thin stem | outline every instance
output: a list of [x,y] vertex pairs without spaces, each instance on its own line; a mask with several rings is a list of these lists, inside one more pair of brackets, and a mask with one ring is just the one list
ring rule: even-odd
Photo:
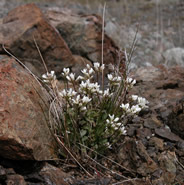
[[[104,5],[103,12],[103,16],[102,31],[102,57],[101,55],[102,59],[102,61],[101,62],[103,67],[104,61],[104,57],[103,59],[104,51],[104,33],[105,19],[105,14],[106,2]],[[102,69],[102,90],[104,93],[104,69]]]
[[45,62],[39,48],[34,36],[33,37],[34,42],[39,54],[45,69],[48,74],[48,70]]
[[90,177],[94,177],[79,163],[79,162],[69,150],[67,147],[65,147],[64,143],[58,138],[59,137],[55,135],[56,139],[60,145],[62,145],[64,148],[69,154],[76,162]]

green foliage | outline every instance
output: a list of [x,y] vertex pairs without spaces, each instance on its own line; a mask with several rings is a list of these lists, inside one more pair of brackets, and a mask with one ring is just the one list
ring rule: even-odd
[[[88,65],[82,71],[82,76],[75,77],[75,74],[70,72],[69,68],[64,68],[62,74],[65,81],[65,88],[60,93],[55,86],[55,80],[56,78],[52,70],[50,74],[48,73],[43,75],[43,81],[48,84],[50,84],[54,92],[54,98],[59,102],[54,106],[59,105],[58,109],[62,112],[57,114],[57,123],[55,126],[55,135],[60,138],[63,144],[70,152],[84,156],[87,154],[93,156],[92,152],[87,151],[86,147],[103,155],[113,144],[117,142],[122,135],[126,135],[125,125],[127,121],[140,112],[142,108],[145,108],[148,102],[143,98],[133,95],[132,98],[127,97],[128,92],[136,82],[133,78],[128,78],[125,73],[122,76],[118,69],[109,74],[104,75],[104,70],[105,66],[95,62],[92,67]],[[100,82],[101,78],[105,81],[102,81],[100,86]]]

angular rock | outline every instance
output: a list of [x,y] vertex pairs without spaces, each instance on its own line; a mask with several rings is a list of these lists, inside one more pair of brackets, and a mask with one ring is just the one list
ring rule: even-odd
[[0,53],[5,53],[1,47],[3,43],[7,49],[15,56],[24,62],[31,63],[37,70],[41,74],[45,73],[46,71],[42,62],[39,54],[34,42],[34,37],[39,48],[47,66],[49,71],[54,70],[59,75],[64,67],[71,67],[75,62],[71,52],[65,42],[54,27],[52,27],[42,13],[40,9],[33,4],[28,4],[26,5],[20,6],[10,11],[6,17],[4,17],[2,22],[0,25]]
[[46,183],[47,181],[48,185],[49,183],[57,185],[66,185],[69,184],[65,182],[65,178],[69,177],[68,176],[67,174],[62,171],[62,170],[51,165],[47,163],[46,164],[41,170],[39,173],[42,177]]
[[[86,58],[92,62],[101,62],[102,48],[102,18],[96,15],[77,15],[65,10],[56,11],[52,10],[46,12],[46,15],[52,25],[57,28],[60,34],[64,39],[68,45],[74,55],[75,54],[82,56]],[[120,53],[120,56],[118,52],[120,50],[119,49],[111,39],[105,34],[104,37],[104,51],[103,49],[104,55],[104,63],[107,64],[111,64],[109,63],[115,64],[120,60],[123,64],[122,68],[124,68],[124,58],[124,54]]]
[[152,145],[159,150],[162,151],[164,150],[164,144],[163,140],[156,137],[152,137],[149,141],[149,144]]
[[[184,93],[183,95],[184,85],[184,68],[178,66],[170,68],[166,68],[163,66],[156,67],[150,67],[140,68],[131,76],[137,80],[137,85],[132,89],[132,94],[137,94],[146,98],[150,102],[149,107],[152,113],[151,117],[155,117],[157,120],[158,126],[151,126],[152,128],[161,127],[162,123],[164,123],[170,127],[172,132],[177,134],[183,138],[184,124],[183,119],[184,121],[183,112],[183,101]],[[147,119],[145,122],[145,127],[150,127]]]
[[0,156],[11,159],[22,160],[47,160],[52,159],[56,157],[56,145],[54,140],[47,125],[48,121],[48,108],[46,94],[36,80],[21,66],[13,59],[7,58],[0,61],[0,127]]
[[175,156],[174,152],[166,151],[162,153],[159,158],[159,163],[162,170],[163,168],[163,173],[161,178],[162,178],[164,183],[168,184],[173,183],[176,175],[176,166],[175,162],[176,164]]
[[144,146],[141,142],[142,141],[136,141],[133,139],[126,139],[126,140],[121,148],[118,156],[119,158],[119,162],[125,167],[129,169],[133,172],[135,172],[135,171],[143,176],[147,176],[149,174],[153,173],[158,167],[156,163],[151,159],[146,150]]
[[159,129],[155,129],[155,133],[161,137],[171,141],[178,142],[178,141],[182,141],[182,139],[178,136],[170,131],[169,129],[165,128],[157,128]]
[[172,111],[170,115],[169,114],[167,121],[168,119],[168,124],[172,131],[178,135],[183,139],[184,139],[184,98],[183,98],[177,102],[175,106],[174,104],[171,108],[172,108]]
[[179,65],[183,67],[184,67],[184,49],[182,48],[181,48],[177,47],[179,48],[174,48],[166,50],[163,54],[165,61],[166,65],[168,66],[172,66]]

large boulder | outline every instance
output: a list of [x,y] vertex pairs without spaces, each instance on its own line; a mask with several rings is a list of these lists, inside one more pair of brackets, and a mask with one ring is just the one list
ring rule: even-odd
[[[64,39],[68,45],[73,54],[79,55],[84,57],[91,61],[92,63],[95,62],[101,62],[102,56],[102,19],[100,16],[94,15],[79,15],[72,13],[72,12],[65,9],[59,10],[48,10],[45,14],[49,20],[50,24],[56,27],[60,34]],[[104,56],[103,54],[105,64],[114,64],[118,62],[119,61],[123,62],[124,60],[124,54],[120,52],[119,53],[119,49],[115,44],[111,38],[109,38],[105,33],[104,36],[104,45],[103,50]]]
[[70,67],[74,65],[75,61],[70,50],[65,42],[54,27],[52,27],[44,16],[41,11],[36,5],[32,4],[28,4],[26,5],[20,6],[14,9],[8,13],[8,15],[4,17],[0,24],[0,53],[5,53],[1,45],[4,44],[6,48],[15,56],[20,59],[24,62],[29,64],[29,68],[31,64],[38,72],[38,74],[42,74],[46,71],[42,62],[34,41],[34,37],[39,48],[47,66],[49,70],[55,70],[56,74],[60,74],[64,67]]
[[14,60],[10,58],[5,58],[0,61],[0,156],[10,159],[21,160],[47,160],[51,159],[56,158],[56,144],[52,136],[48,127],[48,108],[46,95],[42,88],[34,78],[22,67]]

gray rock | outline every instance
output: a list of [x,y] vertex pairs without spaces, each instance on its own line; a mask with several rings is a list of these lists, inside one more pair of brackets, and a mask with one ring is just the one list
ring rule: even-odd
[[165,64],[169,66],[182,65],[180,66],[184,67],[184,49],[182,48],[181,48],[177,47],[179,48],[174,48],[166,50],[163,54],[163,55],[165,59]]

